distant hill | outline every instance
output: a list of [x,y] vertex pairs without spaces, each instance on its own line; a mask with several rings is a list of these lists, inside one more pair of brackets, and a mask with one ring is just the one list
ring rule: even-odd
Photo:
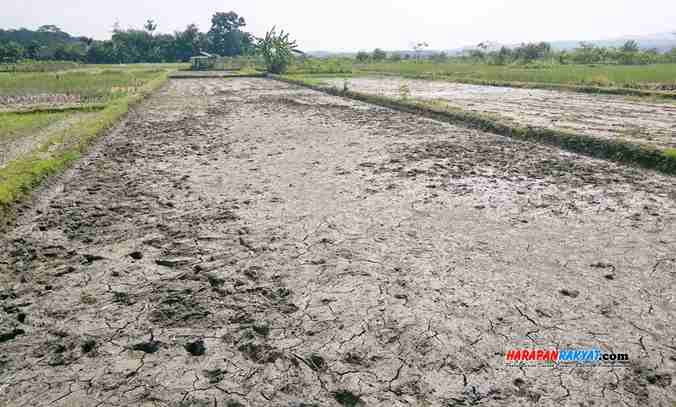
[[[580,42],[584,42],[593,44],[599,47],[621,47],[626,41],[633,40],[637,42],[642,50],[652,49],[656,49],[660,52],[667,52],[676,47],[676,33],[660,33],[658,34],[635,36],[627,36],[603,40],[586,40],[548,41],[551,45],[553,50],[560,51],[568,51],[579,47]],[[503,46],[510,48],[518,47],[521,44],[503,44],[498,42],[486,41],[487,51],[497,51]],[[470,50],[477,49],[479,45],[472,45],[460,49],[446,50],[450,54],[459,54]]]

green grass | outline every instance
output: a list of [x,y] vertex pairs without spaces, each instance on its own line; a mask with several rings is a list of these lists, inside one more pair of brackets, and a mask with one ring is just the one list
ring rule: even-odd
[[83,66],[80,63],[67,61],[28,61],[24,62],[9,64],[0,64],[0,72],[49,72],[60,71],[79,68]]
[[28,133],[34,132],[66,118],[68,113],[59,112],[57,113],[38,113],[28,114],[6,113],[0,113],[0,143],[14,140]]
[[676,148],[668,148],[664,150],[664,154],[669,157],[676,159]]
[[443,79],[477,81],[516,82],[568,85],[619,87],[660,90],[676,90],[676,64],[662,64],[635,66],[605,65],[540,65],[532,66],[516,65],[498,66],[494,65],[450,62],[446,63],[404,61],[354,65],[355,73],[388,73],[412,76],[435,76]]
[[52,73],[0,73],[0,97],[10,97],[49,94],[63,94],[78,95],[84,98],[113,99],[126,96],[137,91],[149,81],[166,70],[162,69],[128,69],[113,68],[109,69],[96,68]]
[[289,68],[289,74],[350,74],[354,72],[355,68],[354,60],[346,58],[331,58],[329,59],[307,59],[299,61],[295,61]]

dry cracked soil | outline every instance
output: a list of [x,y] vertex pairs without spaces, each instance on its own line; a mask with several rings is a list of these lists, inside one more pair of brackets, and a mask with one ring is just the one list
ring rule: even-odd
[[[676,185],[669,177],[348,100],[265,79],[175,79],[138,108],[73,168],[37,193],[33,204],[24,208],[15,226],[0,238],[0,406],[469,406],[473,405],[674,406],[676,359],[674,287],[676,276]],[[582,348],[595,346],[631,357],[625,365],[540,367],[504,364],[507,349],[537,346]]]
[[[438,81],[383,77],[356,77],[348,80],[349,90],[392,97],[400,97],[403,84],[407,86],[411,97],[423,100],[440,102],[456,108],[500,118],[518,124],[566,131],[602,139],[623,140],[663,149],[676,147],[676,104],[669,101],[652,101],[647,99],[536,89],[524,89],[495,86],[485,86]],[[345,79],[325,78],[323,82],[342,89]]]

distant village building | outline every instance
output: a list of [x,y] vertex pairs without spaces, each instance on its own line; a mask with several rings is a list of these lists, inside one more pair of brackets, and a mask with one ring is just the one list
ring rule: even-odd
[[191,65],[191,69],[194,71],[209,70],[214,68],[217,62],[221,57],[217,55],[204,52],[200,52],[200,55],[190,58]]

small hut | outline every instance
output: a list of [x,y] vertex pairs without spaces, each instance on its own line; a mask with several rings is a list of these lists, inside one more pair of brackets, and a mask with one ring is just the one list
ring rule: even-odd
[[200,71],[213,69],[215,65],[219,58],[219,56],[205,52],[200,52],[200,55],[190,58],[191,66],[191,70],[196,71]]

